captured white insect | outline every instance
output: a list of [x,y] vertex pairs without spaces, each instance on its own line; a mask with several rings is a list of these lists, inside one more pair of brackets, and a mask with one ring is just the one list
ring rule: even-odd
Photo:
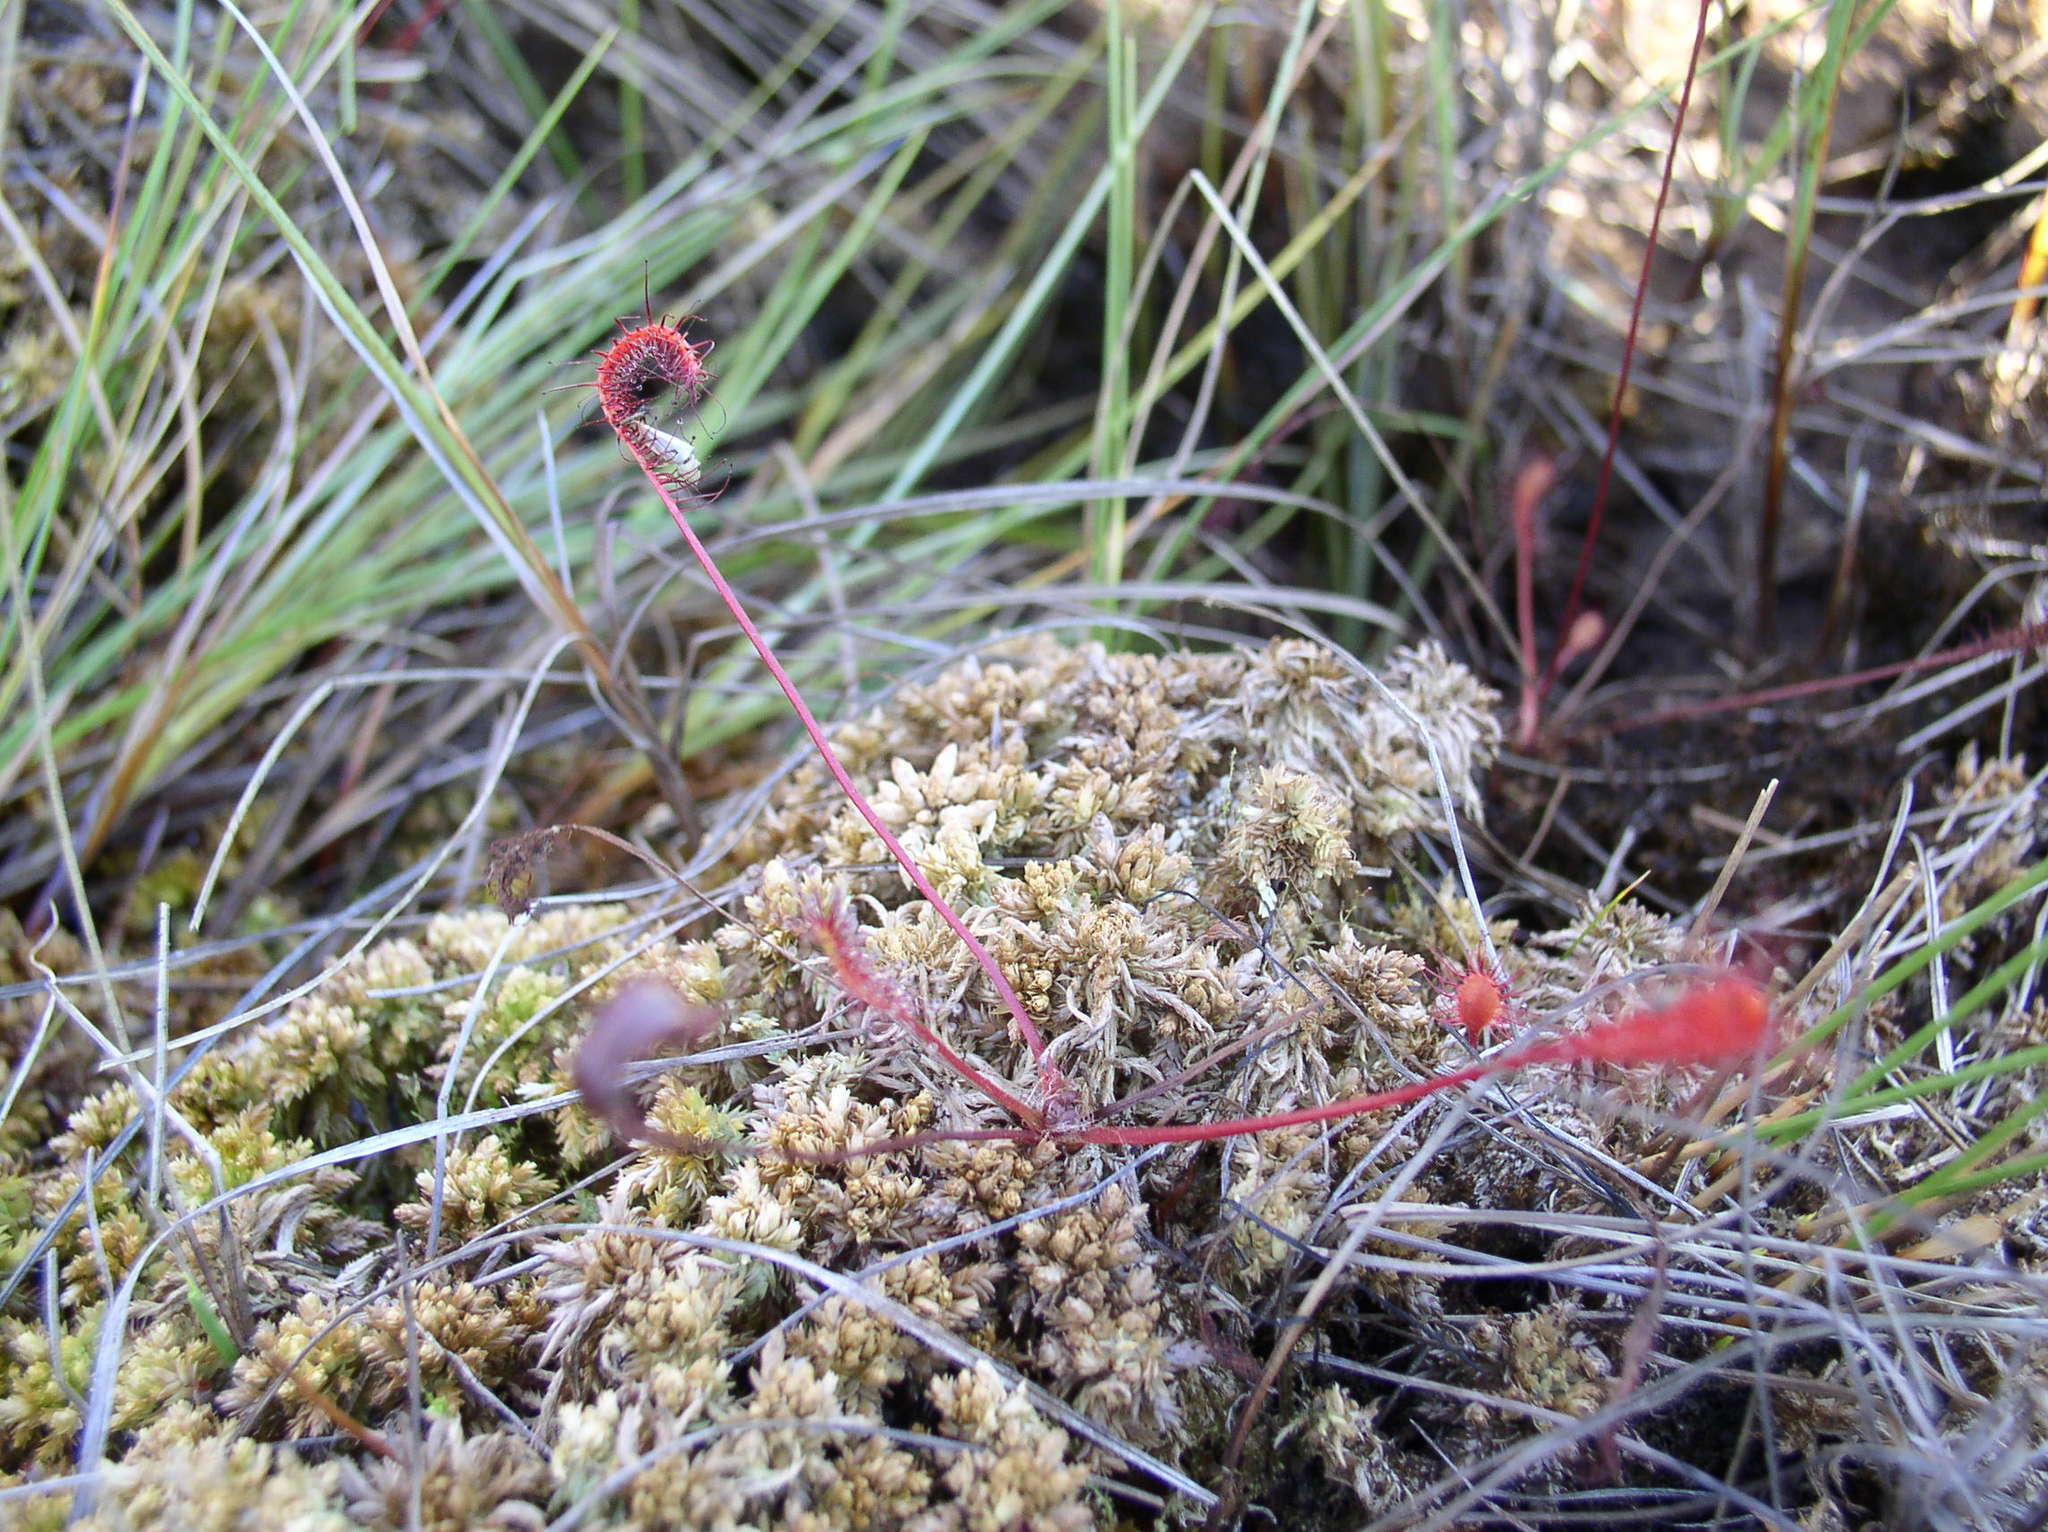
[[693,444],[685,439],[662,430],[642,420],[635,427],[649,443],[652,455],[662,459],[670,473],[683,485],[695,484],[700,477],[702,465]]

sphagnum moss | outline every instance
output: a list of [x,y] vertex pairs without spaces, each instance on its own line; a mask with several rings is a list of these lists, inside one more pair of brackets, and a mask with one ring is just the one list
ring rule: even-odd
[[[177,1462],[232,1462],[211,1493],[260,1497],[274,1480],[321,1516],[388,1520],[416,1475],[431,1516],[513,1528],[579,1503],[596,1526],[1086,1527],[1104,1514],[1087,1480],[1120,1464],[1049,1421],[990,1365],[962,1370],[853,1295],[817,1293],[773,1264],[689,1247],[698,1235],[742,1242],[833,1268],[1075,1406],[1102,1430],[1202,1476],[1227,1440],[1258,1312],[1413,1157],[1402,1199],[1433,1209],[1364,1242],[1344,1300],[1375,1329],[1436,1339],[1384,1348],[1417,1377],[1572,1418],[1598,1406],[1620,1365],[1625,1315],[1581,1294],[1525,1309],[1453,1288],[1456,1247],[1503,1251],[1456,1209],[1613,1210],[1585,1155],[1630,1157],[1652,1134],[1625,1112],[1590,1114],[1565,1065],[1525,1075],[1511,1111],[1444,1102],[1155,1156],[1135,1175],[1116,1146],[901,1139],[1004,1120],[899,1029],[848,996],[815,946],[819,908],[843,900],[879,978],[997,1078],[1028,1083],[1034,1070],[984,977],[813,767],[800,767],[746,832],[709,938],[656,946],[622,966],[621,911],[591,905],[544,911],[516,928],[495,914],[452,915],[377,948],[271,1026],[218,1048],[173,1098],[239,1176],[429,1113],[460,1022],[472,1030],[459,1087],[510,1103],[560,1087],[579,1027],[629,975],[652,973],[732,1019],[722,1041],[851,1026],[852,1041],[798,1045],[778,1062],[695,1067],[647,1088],[649,1121],[683,1141],[733,1139],[757,1152],[733,1157],[650,1146],[627,1158],[596,1202],[541,1204],[612,1149],[573,1107],[451,1141],[436,1185],[431,1157],[308,1176],[289,1215],[237,1213],[256,1328],[223,1368],[171,1262],[144,1284],[120,1381],[123,1430],[160,1415],[106,1474],[103,1513],[148,1526]],[[1429,756],[1394,706],[1312,644],[1197,655],[1116,654],[1040,640],[959,664],[837,731],[841,750],[898,836],[996,955],[1088,1108],[1141,1092],[1126,1121],[1202,1122],[1357,1094],[1456,1066],[1466,1044],[1431,1014],[1424,961],[1477,938],[1462,902],[1376,869],[1425,861],[1417,838],[1446,828]],[[13,1470],[64,1463],[103,1288],[91,1241],[75,1225],[60,1245],[69,1389],[27,1314],[9,1321],[0,1396],[41,1401],[36,1435],[11,1434]],[[1537,1010],[1683,950],[1680,929],[1625,902],[1511,951],[1518,1000]],[[1322,1392],[1272,1421],[1374,1508],[1438,1475],[1432,1455],[1386,1441],[1389,1397]],[[1439,654],[1412,653],[1387,672],[1468,810],[1498,736],[1485,691]],[[48,1210],[136,1108],[120,1085],[80,1104],[28,1188]],[[1474,1461],[1542,1429],[1514,1410],[1456,1406],[1444,1396],[1401,1408]],[[333,1436],[317,1392],[384,1438],[388,1460],[346,1446],[341,1476],[232,1436]],[[124,1161],[100,1180],[101,1251],[116,1258],[147,1226],[137,1165]],[[391,1232],[416,1255],[438,1194],[446,1268],[418,1276],[399,1302]],[[462,1241],[501,1225],[515,1231],[498,1256]],[[520,1240],[521,1219],[595,1226]],[[886,1434],[904,1428],[952,1438],[948,1452]],[[477,1009],[474,978],[497,960],[500,978]],[[603,973],[579,1003],[558,997]]]

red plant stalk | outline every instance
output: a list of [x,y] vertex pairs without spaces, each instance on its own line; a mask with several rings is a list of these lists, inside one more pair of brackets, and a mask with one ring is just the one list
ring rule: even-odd
[[1770,1005],[1762,990],[1746,977],[1730,973],[1704,984],[1663,1008],[1632,1012],[1581,1033],[1555,1036],[1444,1074],[1381,1092],[1262,1116],[1202,1124],[1172,1124],[1144,1127],[1091,1127],[1071,1136],[1080,1142],[1140,1146],[1234,1136],[1332,1120],[1421,1100],[1444,1090],[1533,1065],[1586,1062],[1628,1066],[1739,1065],[1760,1055],[1770,1031]]
[[949,1065],[1036,1130],[1071,1114],[1070,1088],[1046,1055],[1046,1042],[998,963],[949,902],[937,891],[852,779],[790,677],[745,610],[691,524],[677,496],[688,491],[696,478],[695,456],[686,442],[660,429],[648,418],[655,408],[678,397],[692,406],[704,395],[710,376],[702,363],[712,343],[691,343],[681,332],[687,321],[657,322],[649,315],[646,323],[630,329],[601,353],[596,384],[600,405],[608,424],[657,492],[704,573],[788,701],[826,769],[914,887],[960,939],[989,980],[1039,1068],[1043,1107],[1034,1109],[999,1088],[948,1048],[940,1052]]
[[1797,699],[1966,662],[1992,653],[2019,653],[2048,645],[2048,623],[2032,623],[1996,631],[1980,639],[1931,654],[1833,677],[1822,677],[1646,713],[1600,726],[1591,732],[1616,734],[1789,700]]
[[1696,30],[1677,104],[1667,153],[1648,231],[1609,414],[1606,438],[1587,529],[1559,629],[1559,639],[1536,690],[1537,712],[1568,661],[1567,645],[1574,634],[1611,487],[1629,381],[1665,209],[1672,183],[1690,100],[1706,38],[1711,4],[1701,0]]
[[1544,498],[1555,485],[1558,471],[1556,458],[1546,455],[1530,458],[1517,473],[1509,498],[1515,547],[1516,604],[1521,675],[1517,728],[1518,742],[1526,749],[1538,733],[1542,668],[1535,628],[1534,597],[1534,569],[1537,552],[1537,513]]

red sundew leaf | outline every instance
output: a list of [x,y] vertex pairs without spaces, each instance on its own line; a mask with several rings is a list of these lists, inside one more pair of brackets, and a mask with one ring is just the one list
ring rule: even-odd
[[621,338],[601,352],[596,381],[601,411],[613,431],[622,433],[642,427],[650,413],[678,402],[686,408],[695,404],[707,391],[711,376],[703,363],[713,347],[710,341],[691,342],[684,333],[689,318],[673,323],[651,321],[625,331]]
[[841,986],[853,997],[914,1035],[952,1070],[1022,1120],[1030,1121],[1038,1115],[1016,1096],[977,1068],[914,1014],[908,996],[876,967],[851,908],[842,896],[808,898],[803,912],[809,935],[825,953]]
[[1483,1040],[1485,1035],[1499,1020],[1505,1008],[1505,999],[1500,982],[1493,974],[1475,966],[1461,981],[1455,994],[1455,1006],[1458,1019],[1471,1045],[1476,1048]]
[[606,1123],[618,1137],[673,1148],[692,1149],[696,1147],[649,1124],[629,1086],[627,1067],[671,1045],[693,1046],[707,1040],[718,1028],[722,1015],[713,1007],[688,1003],[666,982],[650,976],[631,979],[598,1012],[572,1063],[572,1080],[590,1111]]
[[1767,996],[1753,981],[1734,973],[1711,980],[1665,1007],[1632,1012],[1579,1034],[1552,1038],[1424,1080],[1364,1096],[1256,1117],[1208,1123],[1132,1127],[1096,1126],[1072,1135],[1080,1142],[1129,1146],[1199,1141],[1341,1119],[1374,1110],[1413,1103],[1450,1088],[1537,1064],[1594,1062],[1625,1066],[1667,1066],[1712,1065],[1732,1069],[1759,1056],[1768,1041],[1773,1016]]
[[1729,974],[1698,987],[1663,1008],[1633,1012],[1552,1045],[1564,1050],[1562,1057],[1620,1065],[1736,1065],[1754,1058],[1763,1048],[1771,1028],[1772,1010],[1763,989],[1744,976]]
[[843,897],[810,895],[805,898],[802,915],[810,937],[830,961],[839,984],[853,997],[883,1015],[914,1028],[917,1024],[909,1014],[909,999],[875,965],[848,902]]

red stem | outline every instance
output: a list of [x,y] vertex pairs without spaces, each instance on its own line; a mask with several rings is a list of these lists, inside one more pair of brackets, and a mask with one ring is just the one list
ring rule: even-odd
[[[618,434],[655,488],[704,572],[780,688],[832,777],[914,886],[965,945],[996,990],[1040,1070],[1042,1087],[1050,1100],[1064,1087],[1057,1070],[1045,1060],[1046,1044],[1016,992],[987,948],[919,869],[913,859],[857,787],[783,667],[746,612],[676,500],[665,476],[649,459],[649,449],[630,428]],[[1042,1124],[1042,1116],[970,1069],[964,1069],[970,1080],[1028,1123]],[[954,1067],[965,1068],[955,1054]]]
[[1554,684],[1563,662],[1566,645],[1581,607],[1584,590],[1609,496],[1628,383],[1637,346],[1640,321],[1649,288],[1663,213],[1673,179],[1680,141],[1712,8],[1708,0],[1701,0],[1697,27],[1675,115],[1670,142],[1650,225],[1610,411],[1607,435],[1593,505],[1578,564],[1554,648],[1537,694],[1539,705]]
[[1561,1044],[1544,1044],[1514,1055],[1480,1061],[1449,1073],[1380,1092],[1258,1117],[1234,1119],[1221,1123],[1171,1124],[1140,1127],[1093,1127],[1072,1136],[1082,1142],[1126,1146],[1143,1146],[1254,1133],[1336,1119],[1393,1106],[1405,1105],[1450,1088],[1535,1063],[1563,1061],[1575,1055]]
[[1132,1146],[1191,1141],[1305,1125],[1417,1101],[1449,1088],[1537,1064],[1589,1062],[1628,1065],[1661,1064],[1733,1066],[1758,1055],[1771,1028],[1771,1010],[1764,993],[1745,977],[1728,974],[1695,987],[1665,1007],[1635,1010],[1583,1032],[1546,1038],[1512,1052],[1479,1061],[1454,1071],[1370,1095],[1223,1123],[1091,1128],[1072,1135],[1083,1142]]
[[2048,623],[2036,623],[2003,630],[1976,641],[1932,654],[1835,677],[1822,677],[1676,707],[1618,721],[1591,732],[1613,734],[1828,692],[1966,661],[2000,651],[2016,653],[2048,643]]
[[[1521,692],[1518,705],[1518,739],[1525,749],[1535,739],[1540,714],[1539,673],[1541,663],[1535,629],[1534,606],[1534,575],[1537,535],[1537,508],[1555,481],[1555,463],[1547,458],[1535,458],[1526,463],[1518,473],[1511,492],[1511,512],[1515,545],[1515,586],[1521,677]],[[1560,647],[1567,637],[1560,635]]]

